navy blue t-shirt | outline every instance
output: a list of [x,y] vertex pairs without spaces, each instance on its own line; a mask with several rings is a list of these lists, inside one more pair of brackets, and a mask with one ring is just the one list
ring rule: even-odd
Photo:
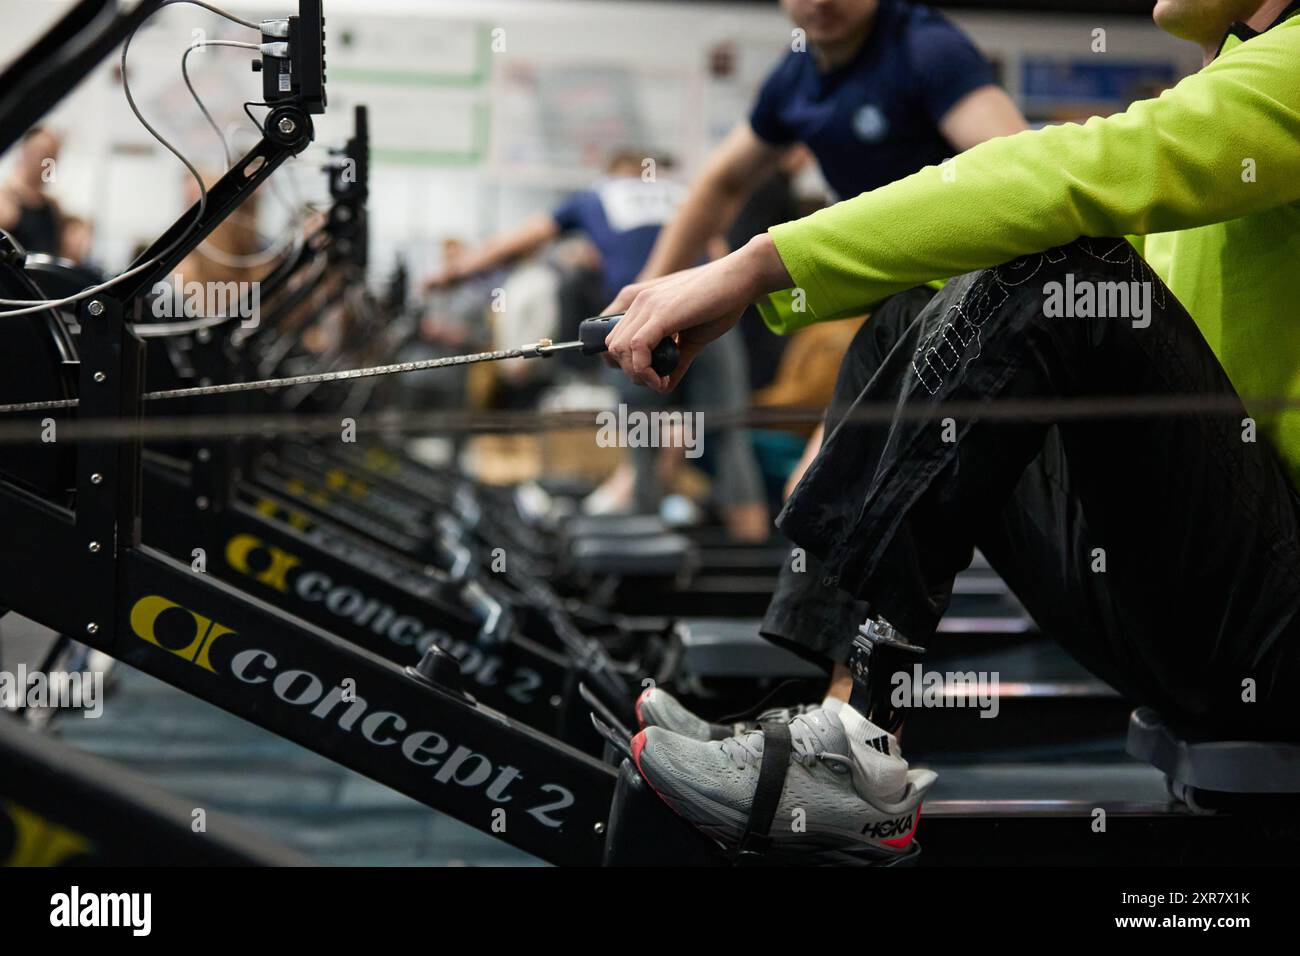
[[828,181],[841,198],[849,198],[904,177],[953,155],[954,149],[942,136],[936,125],[954,104],[967,94],[994,81],[991,66],[968,38],[944,17],[930,8],[897,0],[881,0],[870,35],[851,61],[826,73],[819,72],[811,52],[789,52],[766,79],[750,117],[751,126],[761,139],[778,146],[802,141],[814,152]]
[[636,176],[603,179],[590,189],[573,194],[552,215],[561,232],[578,231],[585,233],[601,255],[605,293],[610,300],[625,286],[634,281],[648,259],[661,228],[671,217],[684,196],[684,190],[678,183],[664,180],[646,182]]

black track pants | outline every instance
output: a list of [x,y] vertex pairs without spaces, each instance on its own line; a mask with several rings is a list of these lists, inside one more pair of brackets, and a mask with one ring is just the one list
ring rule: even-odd
[[[1192,319],[1129,245],[1119,240],[1084,240],[955,279],[936,295],[913,289],[884,303],[860,331],[843,363],[825,445],[778,520],[786,535],[817,558],[802,574],[786,569],[762,629],[766,636],[824,664],[842,660],[868,604],[916,643],[927,643],[949,602],[952,580],[979,547],[1046,633],[1117,690],[1194,731],[1300,738],[1300,499],[1275,451],[1264,440],[1248,441],[1247,415],[1221,366]],[[1008,421],[944,409],[986,400],[1109,399],[1140,396],[1224,399],[1229,410],[1080,418],[1040,411],[1038,418]],[[1044,306],[1052,284],[1115,283],[1150,283],[1148,317],[1047,317]],[[893,419],[880,424],[841,419],[850,404],[859,408],[893,406]]]

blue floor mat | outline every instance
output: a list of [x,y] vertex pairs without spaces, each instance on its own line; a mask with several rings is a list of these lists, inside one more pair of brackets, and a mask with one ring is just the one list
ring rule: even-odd
[[173,794],[193,800],[196,806],[231,816],[326,865],[538,865],[538,860],[394,791],[118,662],[114,667],[103,715],[95,720],[63,714],[51,729],[68,744],[116,762]]

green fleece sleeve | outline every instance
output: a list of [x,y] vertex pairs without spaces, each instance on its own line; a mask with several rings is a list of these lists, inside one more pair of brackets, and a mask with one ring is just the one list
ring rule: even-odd
[[814,322],[859,315],[889,295],[935,279],[944,279],[1089,236],[1144,235],[1226,221],[1300,199],[1300,17],[1289,20],[1230,50],[1156,99],[1138,101],[1123,113],[1078,124],[1057,125],[984,142],[941,165],[927,167],[906,178],[769,231],[795,286],[759,304],[765,320],[778,333],[789,333]]

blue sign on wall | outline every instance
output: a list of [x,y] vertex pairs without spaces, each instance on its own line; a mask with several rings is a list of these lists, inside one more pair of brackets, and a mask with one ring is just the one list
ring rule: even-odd
[[1095,58],[1071,60],[1042,56],[1024,58],[1021,63],[1021,95],[1026,101],[1047,100],[1058,102],[1113,103],[1124,107],[1135,99],[1147,95],[1151,85],[1170,86],[1178,79],[1175,63],[1167,61],[1102,62]]

